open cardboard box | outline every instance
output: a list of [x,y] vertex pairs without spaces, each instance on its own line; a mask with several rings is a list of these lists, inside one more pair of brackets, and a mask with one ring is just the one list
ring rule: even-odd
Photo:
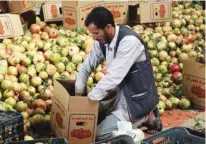
[[97,121],[98,115],[98,110],[99,102],[97,101],[93,101],[89,100],[89,98],[85,96],[74,96],[75,94],[74,90],[75,88],[75,81],[65,80],[58,80],[54,81],[54,96],[52,100],[51,117],[51,126],[57,137],[63,137],[67,139],[68,139],[69,143],[72,144],[87,144],[91,143],[95,141]]

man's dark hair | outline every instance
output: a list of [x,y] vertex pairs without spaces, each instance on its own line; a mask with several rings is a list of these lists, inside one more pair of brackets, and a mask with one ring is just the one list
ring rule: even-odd
[[86,27],[90,25],[91,24],[95,24],[93,25],[97,26],[97,28],[103,29],[105,28],[107,24],[110,24],[114,27],[115,26],[114,21],[114,19],[112,14],[109,10],[104,7],[97,7],[93,9],[89,14],[85,21],[85,25]]

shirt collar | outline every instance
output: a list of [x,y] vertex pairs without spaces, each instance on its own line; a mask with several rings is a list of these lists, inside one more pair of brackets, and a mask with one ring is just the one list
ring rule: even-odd
[[[114,49],[114,48],[116,45],[117,39],[119,32],[119,26],[117,24],[115,27],[115,34],[109,46],[110,48]],[[106,45],[108,45],[107,43]]]

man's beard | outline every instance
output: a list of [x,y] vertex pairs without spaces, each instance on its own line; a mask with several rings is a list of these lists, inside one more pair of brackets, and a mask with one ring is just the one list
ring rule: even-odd
[[104,34],[105,44],[110,44],[111,40],[108,33],[104,30]]

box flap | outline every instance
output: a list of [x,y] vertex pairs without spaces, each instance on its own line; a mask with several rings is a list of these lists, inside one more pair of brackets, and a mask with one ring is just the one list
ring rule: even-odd
[[19,15],[15,14],[1,14],[0,17],[0,39],[12,37],[19,36],[24,34],[23,29]]
[[64,89],[68,92],[70,96],[74,96],[75,94],[75,81],[73,80],[55,80],[57,81],[61,84]]
[[69,94],[64,86],[63,84],[62,86],[62,82],[58,80],[59,81],[55,80],[57,81],[54,81],[54,98],[59,101],[66,111],[69,109],[67,109],[68,107],[70,94]]
[[98,109],[99,101],[91,101],[88,97],[82,96],[76,96],[74,97],[70,97],[69,110],[70,111],[84,111],[88,113],[90,111],[98,111]]
[[[191,60],[185,61],[183,61],[183,67],[184,65],[183,71],[183,75],[194,75],[195,72],[195,75],[201,78],[205,78],[205,64],[199,63],[195,61],[192,59]],[[193,68],[190,67],[193,66]],[[201,72],[200,70],[201,68]]]

